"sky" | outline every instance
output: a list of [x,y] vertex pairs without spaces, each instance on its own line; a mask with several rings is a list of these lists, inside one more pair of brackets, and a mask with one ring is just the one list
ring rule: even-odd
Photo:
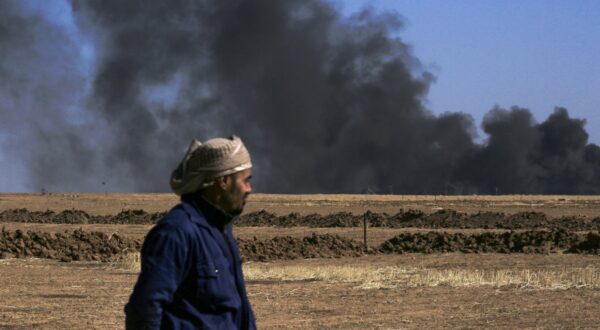
[[550,0],[507,1],[477,0],[466,1],[420,0],[397,1],[391,0],[374,0],[370,1],[345,1],[336,3],[346,13],[350,13],[369,4],[378,10],[390,10],[399,13],[404,19],[405,26],[399,36],[413,48],[414,55],[436,76],[436,82],[432,85],[428,94],[428,108],[437,114],[449,111],[470,113],[479,124],[484,115],[496,105],[506,108],[516,105],[529,109],[538,121],[544,121],[556,106],[568,108],[571,117],[587,119],[586,129],[590,136],[590,142],[600,144],[600,95],[597,91],[600,86],[600,66],[597,62],[600,56],[600,2],[589,0],[562,1]]
[[[412,48],[413,55],[420,60],[423,67],[436,77],[424,99],[427,109],[437,115],[448,112],[470,113],[478,127],[486,113],[496,106],[508,109],[513,106],[530,109],[537,121],[542,122],[558,107],[567,108],[571,117],[585,119],[590,142],[600,144],[600,93],[594,92],[600,84],[600,65],[595,64],[600,55],[600,2],[579,0],[573,1],[536,0],[524,1],[450,1],[424,0],[416,1],[370,0],[332,1],[346,16],[370,5],[377,11],[391,11],[401,15],[404,26],[398,36]],[[93,44],[76,26],[68,1],[64,0],[47,1],[23,1],[33,12],[38,11],[49,21],[65,30],[78,48],[80,60],[77,64],[84,76],[92,70],[96,55]],[[23,161],[13,159],[0,152],[0,191],[28,191],[23,177],[27,175]],[[71,110],[71,121],[83,120],[86,112],[78,108],[85,106],[78,102]],[[0,131],[0,142],[8,143],[11,137]],[[486,136],[480,131],[479,142],[484,143]]]

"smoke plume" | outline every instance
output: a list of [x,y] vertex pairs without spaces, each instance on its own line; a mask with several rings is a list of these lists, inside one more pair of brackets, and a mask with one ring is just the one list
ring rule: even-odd
[[[77,124],[72,112],[83,92],[84,77],[80,69],[77,47],[63,29],[46,21],[40,14],[24,6],[24,2],[7,0],[0,3],[0,145],[4,162],[18,163],[28,168],[29,177],[24,179],[30,187],[51,187],[55,189],[68,190],[89,189],[89,175],[93,168],[94,156],[89,148],[85,126]],[[3,187],[2,191],[7,191],[9,187]]]
[[[57,27],[19,12],[15,2],[0,2],[0,12],[0,47],[11,50],[0,55],[0,100],[2,129],[18,135],[12,139],[27,150],[9,145],[14,157],[29,165],[33,186],[44,186],[58,190],[168,191],[168,177],[193,137],[201,139],[236,134],[246,142],[254,160],[257,191],[279,193],[499,193],[600,193],[600,148],[588,142],[583,120],[570,118],[567,110],[559,107],[543,122],[537,124],[527,108],[492,109],[481,124],[487,138],[481,145],[475,142],[477,129],[471,116],[463,113],[433,114],[423,105],[433,78],[398,35],[403,23],[396,15],[377,13],[368,9],[346,18],[327,2],[315,0],[265,1],[144,1],[93,0],[71,2],[77,25],[92,38],[96,52],[91,73],[82,77],[72,39]],[[73,123],[64,118],[74,103],[80,105],[82,122]],[[16,61],[25,61],[26,72],[17,69]],[[41,37],[51,31],[53,40]],[[38,47],[52,52],[35,52]]]

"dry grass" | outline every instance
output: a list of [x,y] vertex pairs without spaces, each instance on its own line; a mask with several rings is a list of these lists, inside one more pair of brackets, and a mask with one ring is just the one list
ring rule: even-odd
[[128,253],[118,260],[119,261],[111,262],[107,267],[107,268],[120,271],[135,273],[139,273],[141,269],[140,253]]
[[452,287],[471,287],[484,286],[558,290],[577,288],[596,289],[600,288],[600,269],[592,267],[557,270],[511,270],[507,269],[493,270],[463,269],[437,269],[402,267],[326,266],[313,267],[293,266],[282,266],[266,264],[246,264],[244,268],[246,280],[251,281],[325,281],[333,283],[354,283],[356,289],[386,289],[445,286]]
[[[535,269],[503,269],[489,270],[456,268],[438,269],[419,267],[409,267],[343,266],[335,265],[310,267],[298,265],[281,265],[266,263],[245,263],[244,268],[245,277],[247,281],[323,281],[331,283],[353,283],[356,289],[388,289],[443,286],[452,287],[468,287],[489,286],[498,288],[507,287],[526,289],[535,289],[558,290],[583,288],[588,289],[600,289],[600,268],[592,267],[580,267],[566,268],[559,270]],[[136,273],[140,272],[140,258],[139,253],[131,253],[126,255],[118,261],[111,263],[108,268],[125,272]]]

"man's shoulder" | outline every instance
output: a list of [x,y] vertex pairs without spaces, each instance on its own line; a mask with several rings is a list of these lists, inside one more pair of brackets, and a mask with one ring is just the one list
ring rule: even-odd
[[149,232],[145,240],[161,240],[170,239],[179,241],[184,240],[188,237],[193,236],[194,230],[193,224],[190,220],[191,215],[187,213],[180,203],[163,216]]
[[181,202],[170,210],[162,219],[158,221],[157,226],[174,229],[178,229],[186,231],[191,230],[195,227],[193,223],[198,223],[202,224],[206,221],[202,215],[202,214],[196,211],[193,205],[186,202]]

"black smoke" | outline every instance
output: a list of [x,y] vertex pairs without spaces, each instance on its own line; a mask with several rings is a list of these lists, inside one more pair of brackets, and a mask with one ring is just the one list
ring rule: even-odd
[[[600,148],[588,143],[583,120],[570,118],[566,109],[559,108],[545,121],[537,124],[527,108],[494,109],[486,115],[482,126],[487,138],[483,144],[476,143],[476,128],[471,116],[459,112],[434,115],[424,105],[430,85],[435,78],[420,65],[409,46],[398,37],[403,24],[397,15],[377,13],[368,9],[345,18],[329,3],[317,0],[261,1],[144,1],[90,0],[71,3],[79,26],[92,36],[97,53],[89,91],[85,90],[85,112],[94,131],[84,125],[67,124],[59,115],[59,109],[49,113],[55,123],[52,132],[60,137],[33,142],[31,152],[18,154],[29,162],[35,183],[59,190],[78,188],[95,190],[168,191],[168,177],[192,137],[203,139],[235,133],[245,141],[253,155],[257,191],[282,193],[359,193],[369,191],[381,193],[596,193],[600,191]],[[49,170],[49,181],[38,164],[47,156],[46,149],[55,151],[68,170]],[[11,37],[20,41],[19,32],[12,32]],[[33,113],[42,114],[42,109],[34,108]],[[57,167],[52,157],[52,163],[43,167]],[[107,182],[109,187],[99,187],[100,182]],[[76,60],[65,58],[62,65]],[[28,45],[18,42],[13,47]]]
[[488,192],[540,194],[595,194],[599,191],[598,184],[600,165],[598,155],[599,147],[593,144],[588,144],[588,135],[584,128],[585,120],[570,118],[566,109],[557,107],[545,122],[537,124],[527,109],[513,107],[510,111],[498,108],[494,109],[487,114],[483,122],[483,130],[489,136],[485,145],[479,146],[466,156],[462,168],[464,181],[471,190]]
[[[82,73],[75,43],[62,28],[50,23],[32,8],[25,6],[23,1],[0,1],[0,145],[3,162],[26,166],[30,175],[22,179],[33,189],[37,190],[47,187],[64,190],[88,189],[92,187],[89,175],[93,170],[94,156],[86,138],[93,135],[85,125],[77,123],[72,114],[73,108],[77,106],[84,89],[84,78]],[[0,187],[0,191],[9,191],[10,187]],[[10,175],[4,169],[2,175]]]

